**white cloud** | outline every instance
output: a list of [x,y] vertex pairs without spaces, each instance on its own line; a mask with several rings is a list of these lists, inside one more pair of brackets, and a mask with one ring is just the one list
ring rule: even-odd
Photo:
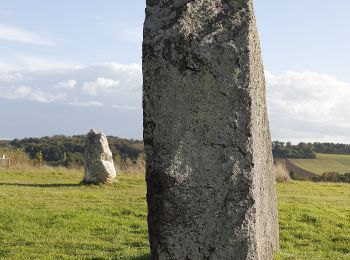
[[7,82],[11,82],[15,81],[20,80],[24,77],[23,76],[20,72],[14,72],[12,73],[0,73],[0,82],[2,81]]
[[98,101],[90,101],[86,102],[74,102],[68,103],[71,105],[85,107],[99,107],[103,106],[103,103],[102,103]]
[[14,26],[4,24],[0,24],[0,40],[3,41],[10,41],[22,43],[40,45],[49,46],[56,45],[57,41],[52,40],[47,37],[28,31],[22,29]]
[[5,72],[12,71],[16,70],[16,66],[13,64],[8,62],[0,61],[0,72]]
[[[140,65],[136,64],[127,65],[115,63],[100,64],[61,66],[53,64],[48,69],[44,68],[33,70],[25,70],[0,73],[0,99],[17,100],[25,100],[34,102],[47,103],[58,102],[69,109],[74,109],[69,106],[75,106],[77,110],[104,108],[109,113],[130,114],[130,126],[134,120],[139,124],[142,119],[142,69]],[[350,98],[350,84],[329,75],[306,71],[302,72],[290,71],[280,75],[266,73],[267,85],[267,96],[271,130],[273,139],[297,141],[327,141],[350,142],[350,112],[348,105]]]
[[271,125],[272,135],[274,139],[288,139],[297,141],[304,140],[304,141],[313,140],[327,141],[331,135],[334,139],[339,140],[350,141],[350,112],[348,108],[348,104],[350,99],[350,84],[349,84],[329,75],[306,71],[302,72],[289,71],[281,75],[273,75],[266,72],[268,106]]
[[[49,104],[56,101],[68,111],[73,110],[82,111],[86,109],[100,113],[98,109],[102,107],[109,116],[121,114],[131,127],[136,123],[141,127],[142,123],[142,67],[137,64],[126,65],[116,63],[94,64],[84,66],[78,65],[61,66],[55,62],[47,68],[38,66],[36,70],[27,69],[0,73],[0,99],[17,100],[24,100]],[[350,111],[348,107],[350,96],[350,84],[329,75],[306,71],[302,72],[289,71],[280,75],[276,75],[266,72],[267,88],[267,96],[271,130],[273,139],[290,140],[295,142],[302,141],[323,141],[350,142]]]
[[116,105],[112,105],[113,108],[118,109],[133,110],[139,110],[141,109],[135,106],[124,106]]
[[29,93],[32,93],[32,89],[30,87],[24,86],[22,86],[16,89],[15,90],[14,92],[15,96],[22,97],[22,98],[27,96],[31,94]]
[[35,90],[31,95],[29,100],[44,103],[49,103],[61,100],[65,100],[66,98],[66,94],[61,92],[52,94],[51,93],[47,93],[39,90]]
[[[13,100],[17,99],[48,103],[57,102],[68,105],[74,105],[78,107],[96,107],[105,105],[111,108],[116,102],[125,109],[131,110],[141,106],[142,92],[142,73],[141,66],[136,64],[126,65],[114,63],[107,63],[103,64],[93,64],[84,66],[78,65],[65,66],[53,65],[49,69],[45,68],[33,70],[29,69],[25,70],[0,73],[0,98],[4,98]],[[92,95],[94,97],[92,102],[91,100]],[[26,89],[21,87],[26,86]]]
[[71,89],[75,88],[75,87],[77,83],[77,81],[75,80],[66,80],[68,81],[63,81],[56,84],[55,87],[55,88],[60,89]]
[[64,100],[67,96],[65,94],[61,92],[55,93],[51,93],[45,92],[39,89],[34,89],[28,86],[23,85],[18,87],[13,87],[13,86],[6,89],[2,89],[1,93],[0,94],[0,98],[4,98],[14,100],[26,100],[38,102],[43,103],[49,103],[60,100]]
[[120,81],[118,80],[109,79],[102,77],[98,77],[95,81],[91,82],[87,82],[83,84],[82,89],[85,93],[91,96],[95,96],[100,92],[108,91],[109,92],[114,92],[118,90],[118,86],[120,85]]

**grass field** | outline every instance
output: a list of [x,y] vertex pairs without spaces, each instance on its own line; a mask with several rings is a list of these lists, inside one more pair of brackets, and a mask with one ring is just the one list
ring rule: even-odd
[[316,159],[295,159],[291,160],[295,165],[308,171],[310,171],[316,174],[323,174],[324,172],[328,172],[349,173],[350,171],[350,155],[328,154],[317,154]]
[[350,259],[350,184],[335,184],[304,182],[292,182],[284,184],[278,184],[278,201],[280,229],[280,238],[281,252],[278,254],[277,259],[306,259],[310,260],[341,259]]
[[[0,259],[149,259],[147,235],[146,211],[144,175],[139,174],[121,175],[117,185],[101,186],[83,186],[79,184],[82,173],[77,171],[53,170],[46,169],[39,171],[10,171],[0,170]],[[350,185],[323,184],[304,182],[278,184],[281,252],[277,255],[276,259],[350,259]]]
[[117,259],[146,259],[149,251],[147,237],[145,192],[144,177],[140,175],[122,175],[119,184],[107,186],[84,186],[78,185],[83,175],[79,172],[57,171],[45,170],[40,172],[0,172],[0,258],[21,259]]

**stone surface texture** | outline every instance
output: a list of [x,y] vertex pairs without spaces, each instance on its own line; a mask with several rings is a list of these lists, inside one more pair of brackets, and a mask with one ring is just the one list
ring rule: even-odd
[[112,153],[109,147],[107,138],[103,132],[98,130],[92,130],[86,135],[85,154],[85,168],[84,183],[93,183],[97,184],[102,183],[111,183],[116,182],[116,172],[114,164],[113,159]]
[[274,174],[272,170],[271,143],[266,109],[264,72],[252,0],[147,0],[146,19],[144,24],[143,65],[144,84],[143,91],[144,121],[144,138],[147,163],[146,171],[149,233],[152,259],[221,259],[271,259],[278,248],[278,223]]

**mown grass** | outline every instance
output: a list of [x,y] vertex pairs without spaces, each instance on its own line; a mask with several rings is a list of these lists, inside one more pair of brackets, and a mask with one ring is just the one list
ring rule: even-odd
[[0,171],[0,258],[13,259],[132,259],[146,259],[149,251],[147,237],[145,190],[144,179],[142,175],[129,174],[121,176],[119,184],[102,186],[84,186],[80,185],[82,173],[78,171],[57,171],[48,169],[40,171],[10,171]]
[[303,169],[320,175],[326,172],[350,173],[350,155],[330,154],[316,154],[316,159],[295,159],[291,160],[295,165]]
[[[43,169],[39,170],[11,171],[0,169],[0,259],[148,259],[149,253],[147,234],[146,211],[144,174],[120,175],[118,184],[102,186],[87,186],[79,185],[83,172],[77,171]],[[281,252],[277,255],[276,259],[350,259],[350,185],[309,183],[310,182],[292,182],[284,184],[278,184]]]
[[286,184],[277,184],[278,191],[281,252],[278,254],[277,259],[350,259],[350,184],[335,184],[304,182],[291,182]]

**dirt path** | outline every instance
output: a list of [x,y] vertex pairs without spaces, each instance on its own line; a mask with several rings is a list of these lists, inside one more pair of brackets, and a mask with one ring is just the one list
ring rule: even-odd
[[301,177],[310,178],[317,177],[320,176],[312,172],[308,171],[305,170],[297,166],[290,161],[291,160],[286,159],[285,161],[288,172],[293,172],[301,176]]

